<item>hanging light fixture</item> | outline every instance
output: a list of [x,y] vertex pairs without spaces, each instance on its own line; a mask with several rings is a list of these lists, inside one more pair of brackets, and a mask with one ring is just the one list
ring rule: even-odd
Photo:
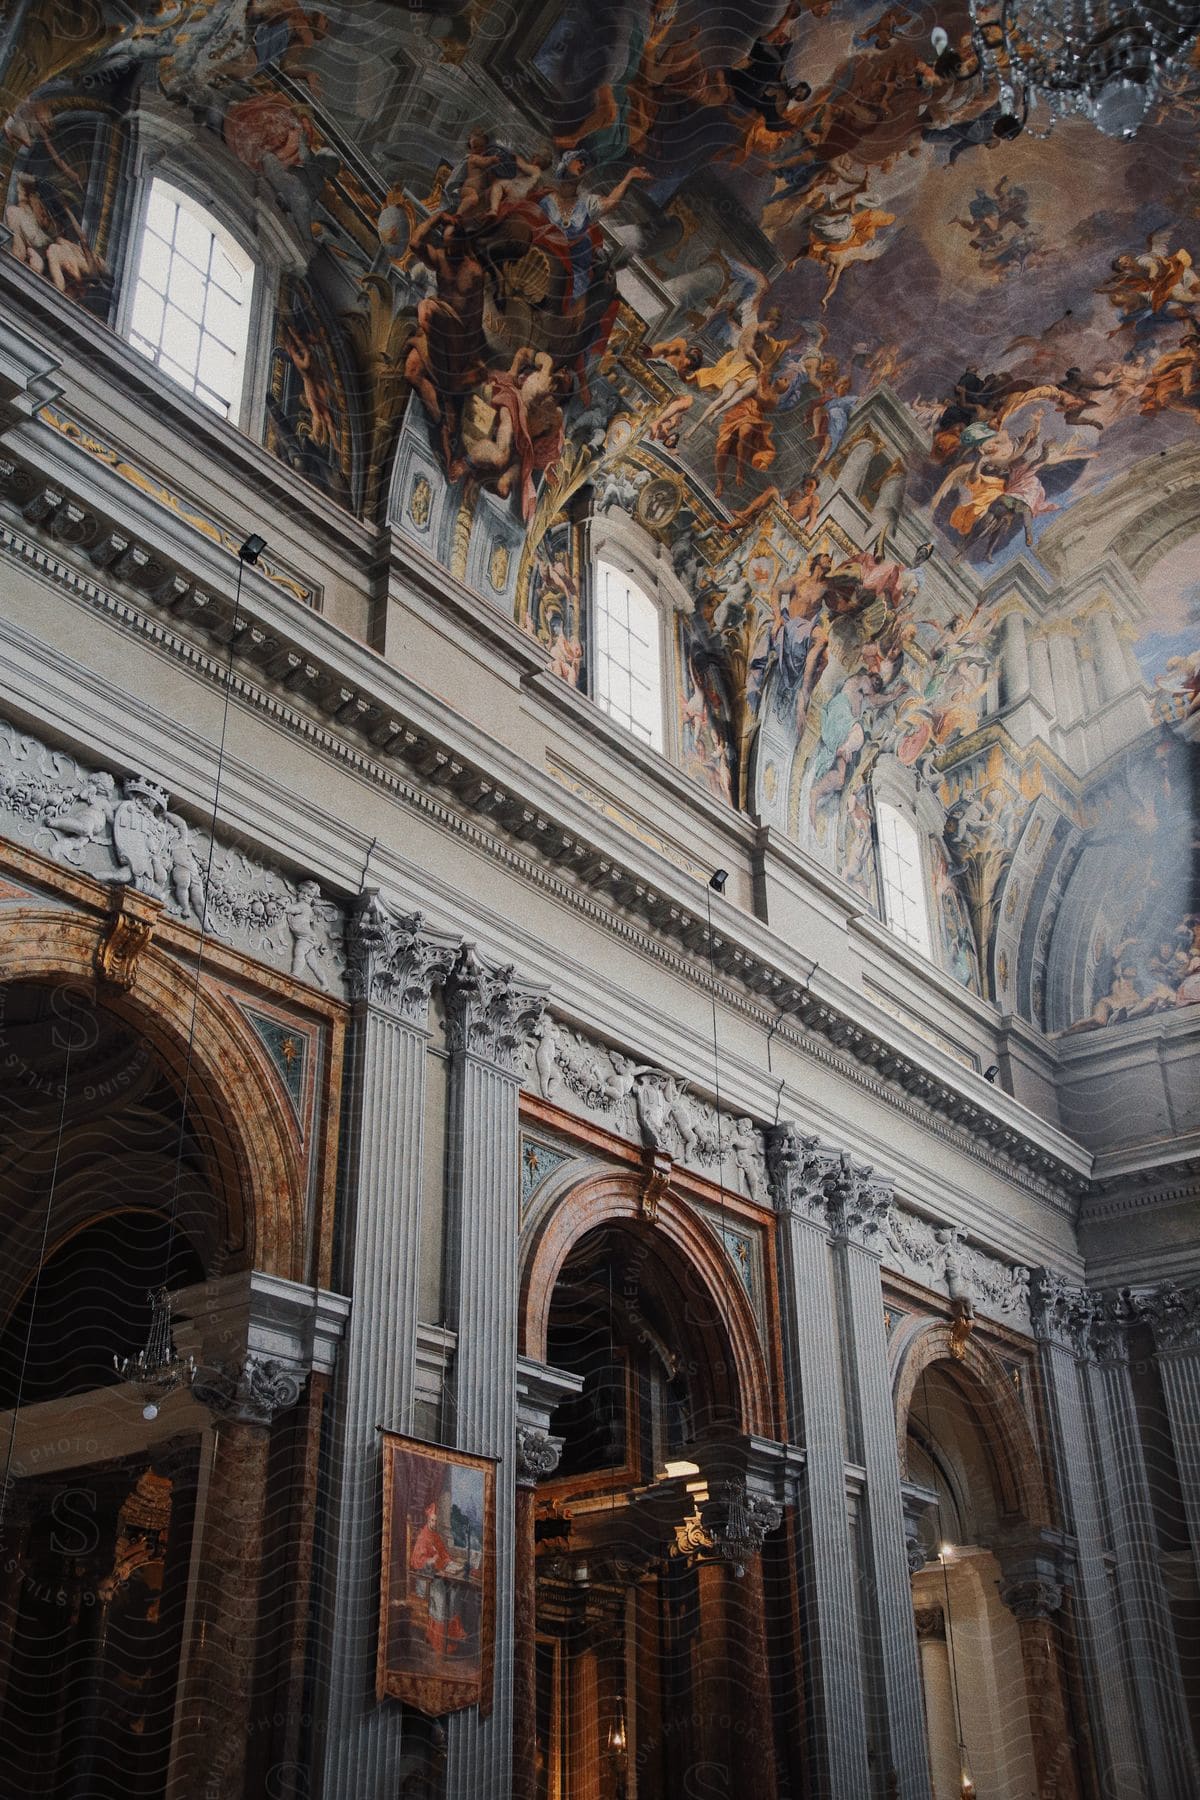
[[152,1311],[146,1344],[136,1355],[120,1358],[114,1355],[114,1366],[122,1380],[137,1388],[143,1399],[143,1418],[149,1422],[157,1418],[161,1403],[172,1391],[185,1384],[190,1386],[196,1374],[195,1358],[180,1359],[174,1348],[171,1329],[171,1304],[170,1295],[165,1285],[148,1291]]
[[[973,57],[986,91],[995,91],[998,113],[992,130],[997,138],[1013,138],[1027,127],[1045,137],[1058,119],[1075,115],[1087,118],[1106,136],[1131,139],[1159,106],[1181,90],[1189,75],[1191,54],[1200,31],[1200,0],[968,0]],[[938,72],[946,77],[976,73],[951,46],[948,34],[940,25],[931,34]],[[1030,120],[1039,107],[1045,118],[1040,130]]]

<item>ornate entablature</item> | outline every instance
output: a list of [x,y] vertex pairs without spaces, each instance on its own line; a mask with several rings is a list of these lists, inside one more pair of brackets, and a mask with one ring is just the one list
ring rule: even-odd
[[535,1026],[526,1077],[543,1099],[587,1119],[655,1155],[663,1156],[763,1206],[768,1204],[764,1136],[751,1119],[722,1111],[690,1091],[687,1081],[599,1042],[547,1015]]
[[167,914],[215,936],[222,942],[339,997],[344,991],[343,910],[311,879],[287,877],[281,870],[211,837],[208,830],[183,818],[164,786],[140,772],[122,775],[89,766],[0,719],[0,830],[13,840],[103,882],[123,886],[160,903]]

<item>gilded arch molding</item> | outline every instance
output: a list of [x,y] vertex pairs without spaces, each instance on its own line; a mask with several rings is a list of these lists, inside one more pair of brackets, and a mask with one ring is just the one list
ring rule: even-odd
[[961,1355],[952,1354],[951,1324],[937,1320],[926,1325],[901,1347],[893,1373],[893,1394],[896,1417],[897,1448],[902,1480],[908,1480],[907,1438],[914,1395],[922,1373],[934,1365],[944,1365],[945,1371],[969,1400],[982,1405],[989,1424],[985,1446],[997,1476],[998,1495],[1007,1511],[1019,1516],[1031,1526],[1048,1526],[1052,1523],[1047,1487],[1034,1434],[1000,1359],[973,1335],[961,1348]]
[[134,987],[97,983],[96,958],[112,932],[112,916],[88,916],[48,904],[5,908],[0,917],[0,986],[13,982],[65,983],[98,996],[106,1008],[149,1041],[173,1075],[181,1077],[190,1053],[189,1106],[211,1145],[228,1269],[251,1267],[292,1280],[305,1280],[303,1163],[295,1125],[250,1027],[233,1000],[204,975],[195,986],[195,973],[152,940],[140,949]]
[[776,1429],[768,1368],[752,1309],[716,1236],[669,1184],[657,1193],[654,1221],[649,1223],[642,1201],[647,1178],[641,1173],[605,1170],[573,1184],[533,1224],[524,1247],[520,1299],[521,1354],[545,1362],[550,1309],[556,1281],[571,1251],[586,1234],[606,1225],[627,1225],[640,1232],[660,1256],[690,1271],[699,1281],[729,1357],[741,1427],[747,1433],[773,1439]]

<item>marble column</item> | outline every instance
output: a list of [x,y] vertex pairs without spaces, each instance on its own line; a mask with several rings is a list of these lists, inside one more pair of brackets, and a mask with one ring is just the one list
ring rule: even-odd
[[884,1739],[885,1781],[895,1780],[898,1800],[929,1800],[930,1782],[907,1543],[881,1285],[882,1233],[892,1201],[891,1188],[871,1180],[872,1172],[841,1153],[824,1182],[840,1305],[840,1327],[847,1386],[846,1409],[849,1454],[866,1472],[861,1504],[863,1559],[861,1592],[864,1630],[872,1635],[883,1683],[882,1717],[875,1722]]
[[1053,677],[1048,639],[1043,632],[1028,640],[1028,648],[1031,694],[1049,718],[1053,718],[1055,706]]
[[536,1527],[537,1484],[556,1470],[564,1441],[550,1433],[549,1426],[553,1411],[565,1400],[579,1394],[585,1377],[553,1368],[529,1358],[517,1358],[515,1462],[516,1466],[514,1605],[513,1744],[514,1800],[535,1800],[537,1779],[537,1694],[536,1639],[537,1630]]
[[510,1800],[513,1789],[515,1458],[518,1306],[519,1146],[519,1088],[527,1044],[544,1011],[544,997],[516,978],[512,968],[494,966],[468,946],[457,957],[445,987],[450,1064],[446,1174],[445,1315],[457,1338],[452,1416],[458,1449],[496,1459],[495,1651],[492,1690],[479,1707],[453,1714],[447,1723],[446,1800]]
[[1091,622],[1091,633],[1096,666],[1103,699],[1111,700],[1119,697],[1129,689],[1128,669],[1119,635],[1117,619],[1111,610],[1104,608],[1093,615]]
[[404,1747],[404,1711],[393,1701],[376,1701],[375,1674],[380,1581],[381,1459],[379,1428],[411,1433],[414,1422],[428,1001],[433,983],[445,979],[459,943],[426,929],[420,914],[400,915],[369,889],[347,926],[348,988],[356,1010],[347,1078],[351,1098],[343,1211],[343,1278],[352,1293],[353,1307],[342,1364],[328,1534],[332,1567],[326,1655],[328,1702],[315,1754],[324,1763],[324,1800],[368,1800],[397,1790]]
[[822,1182],[828,1165],[815,1137],[804,1136],[791,1124],[776,1127],[768,1140],[768,1158],[777,1229],[790,1433],[804,1451],[804,1468],[796,1484],[798,1581],[802,1596],[806,1689],[806,1763],[815,1796],[839,1797],[869,1791],[864,1690],[845,1476],[846,1452],[839,1362],[831,1352],[837,1329],[837,1305]]
[[934,1800],[956,1800],[961,1791],[961,1756],[959,1751],[955,1699],[943,1607],[939,1605],[918,1606],[915,1617],[922,1675],[931,1780]]
[[1027,622],[1024,614],[1010,610],[1003,619],[1001,652],[1004,677],[1004,699],[1006,704],[1016,704],[1026,698],[1030,690],[1030,665],[1027,641]]
[[1159,1559],[1160,1554],[1138,1417],[1130,1377],[1126,1328],[1132,1317],[1125,1297],[1107,1294],[1098,1300],[1091,1323],[1092,1362],[1089,1372],[1100,1452],[1097,1459],[1105,1489],[1128,1662],[1141,1725],[1152,1800],[1169,1800],[1186,1793],[1200,1793],[1200,1772],[1184,1697],[1179,1655]]
[[1001,1560],[1004,1573],[998,1596],[1015,1618],[1019,1633],[1032,1744],[1037,1775],[1039,1800],[1079,1800],[1078,1758],[1070,1720],[1063,1652],[1057,1619],[1064,1597],[1058,1582],[1018,1565],[1011,1580],[1007,1578],[1006,1558]]
[[1053,1271],[1041,1267],[1031,1272],[1030,1294],[1033,1329],[1037,1340],[1049,1441],[1063,1523],[1074,1539],[1074,1612],[1096,1762],[1105,1800],[1144,1800],[1143,1759],[1129,1679],[1127,1652],[1116,1595],[1108,1573],[1109,1549],[1103,1497],[1097,1478],[1099,1460],[1108,1453],[1103,1442],[1092,1440],[1091,1401],[1083,1367],[1088,1351],[1094,1299]]
[[173,1800],[234,1800],[246,1793],[246,1766],[251,1734],[251,1703],[254,1684],[269,1446],[269,1413],[238,1408],[217,1421],[204,1453],[211,1458],[192,1563],[193,1599],[190,1635],[185,1649],[169,1788]]

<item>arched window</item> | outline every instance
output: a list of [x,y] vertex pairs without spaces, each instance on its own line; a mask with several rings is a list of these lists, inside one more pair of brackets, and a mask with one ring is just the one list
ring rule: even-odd
[[656,750],[663,750],[663,695],[660,612],[656,604],[626,572],[611,563],[600,559],[595,566],[593,696],[610,716]]
[[881,873],[886,923],[895,934],[926,957],[932,957],[928,903],[920,832],[908,814],[892,804],[876,800],[876,810]]
[[174,380],[223,417],[238,421],[245,375],[255,264],[226,229],[186,193],[157,176],[151,184],[136,260],[134,294],[128,322],[129,341]]

